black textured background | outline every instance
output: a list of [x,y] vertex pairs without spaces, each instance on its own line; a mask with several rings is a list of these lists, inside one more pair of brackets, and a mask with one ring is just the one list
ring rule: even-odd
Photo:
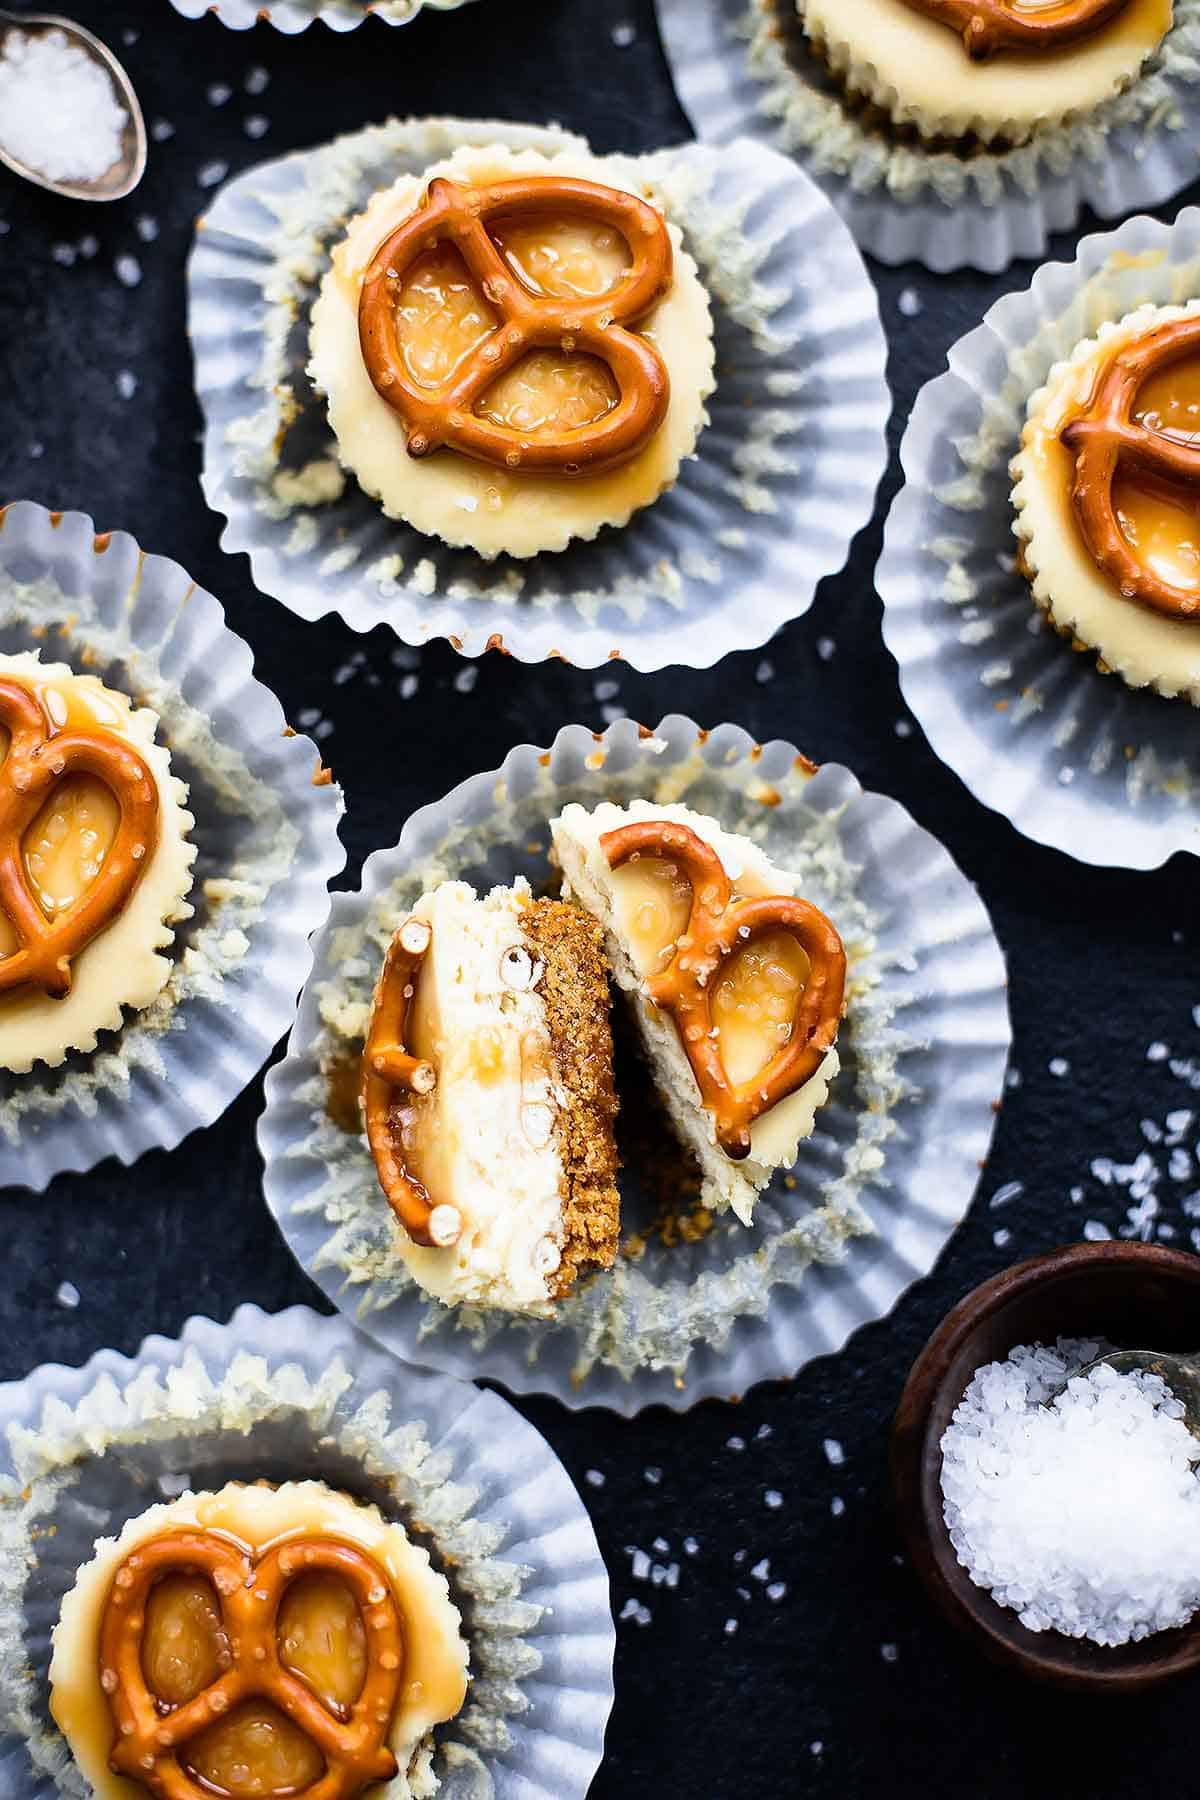
[[[1085,1219],[1118,1231],[1134,1191],[1162,1202],[1158,1224],[1186,1246],[1191,1228],[1181,1201],[1200,1184],[1141,1127],[1189,1104],[1188,1058],[1200,1058],[1196,864],[1182,857],[1151,876],[1093,872],[1031,845],[973,801],[906,721],[872,586],[883,504],[842,574],[824,584],[813,609],[762,652],[735,656],[712,671],[640,676],[613,665],[619,704],[646,722],[678,707],[710,726],[729,716],[759,737],[789,736],[818,760],[841,759],[940,834],[985,896],[1010,959],[1016,1072],[975,1207],[932,1276],[839,1356],[733,1406],[706,1404],[679,1418],[656,1409],[633,1422],[521,1401],[580,1483],[612,1575],[615,1610],[635,1597],[652,1616],[618,1624],[617,1701],[596,1796],[793,1796],[1175,1797],[1195,1783],[1194,1686],[1141,1702],[1084,1704],[1013,1686],[951,1640],[896,1554],[885,1479],[888,1423],[911,1359],[949,1306],[977,1281],[1016,1258],[1082,1235]],[[106,209],[66,206],[0,172],[0,495],[82,510],[176,559],[219,596],[293,719],[311,707],[333,724],[322,748],[347,792],[351,883],[366,852],[395,838],[407,813],[527,739],[547,741],[564,722],[603,723],[593,675],[487,656],[468,695],[452,687],[463,663],[444,645],[420,653],[418,694],[402,702],[385,630],[360,641],[335,618],[310,626],[253,590],[244,558],[225,558],[198,486],[198,429],[184,319],[184,263],[208,165],[243,166],[398,112],[485,113],[579,128],[603,151],[654,147],[686,135],[647,0],[489,0],[394,31],[373,22],[343,38],[316,27],[297,39],[183,21],[164,0],[74,0],[73,12],[124,54],[149,120],[172,124],[134,198]],[[16,1378],[47,1358],[79,1363],[102,1344],[130,1352],[149,1331],[172,1333],[195,1311],[225,1319],[239,1301],[325,1304],[293,1264],[263,1205],[253,1132],[262,1096],[257,1082],[219,1123],[173,1152],[56,1181],[45,1196],[1,1195],[0,1378]],[[874,269],[891,346],[897,434],[918,387],[942,369],[947,348],[1002,290],[1029,282],[1021,264],[999,279]],[[633,1580],[629,1546],[682,1566],[675,1589]],[[383,685],[329,676],[361,647]],[[137,256],[143,279],[129,288],[114,273],[119,256]],[[999,1210],[987,1198],[1013,1180],[1025,1190]],[[269,72],[265,92],[244,91],[252,68]],[[845,1447],[840,1468],[822,1454],[826,1437]],[[247,117],[270,121],[263,138],[246,135]],[[79,1290],[75,1308],[55,1297],[65,1281]],[[234,89],[223,105],[209,100],[212,83]]]

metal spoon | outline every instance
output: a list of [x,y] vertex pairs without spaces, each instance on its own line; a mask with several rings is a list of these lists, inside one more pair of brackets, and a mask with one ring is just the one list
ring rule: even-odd
[[1184,1408],[1184,1422],[1193,1434],[1200,1439],[1200,1354],[1172,1354],[1141,1350],[1113,1352],[1086,1365],[1079,1373],[1085,1377],[1100,1367],[1109,1368],[1122,1375],[1143,1373],[1156,1374]]
[[17,15],[0,8],[0,55],[8,32],[15,30],[31,36],[58,29],[105,70],[128,117],[122,135],[121,156],[103,175],[94,181],[78,182],[55,180],[24,164],[7,152],[0,140],[0,161],[17,175],[64,198],[89,201],[112,201],[128,195],[139,183],[146,167],[147,139],[143,115],[128,74],[110,49],[86,29],[63,17],[37,14]]

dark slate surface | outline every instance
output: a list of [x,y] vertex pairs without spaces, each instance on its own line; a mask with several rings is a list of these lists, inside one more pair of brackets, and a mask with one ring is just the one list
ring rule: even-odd
[[[710,671],[645,677],[614,667],[619,703],[644,721],[679,706],[710,725],[729,715],[759,737],[790,736],[817,759],[841,759],[939,833],[984,893],[1011,961],[1016,1073],[975,1207],[935,1271],[885,1320],[791,1383],[677,1417],[655,1410],[632,1423],[523,1401],[582,1486],[612,1574],[615,1610],[636,1597],[652,1616],[618,1626],[618,1698],[596,1796],[984,1795],[990,1800],[1174,1795],[1194,1778],[1190,1688],[1124,1706],[1058,1700],[1011,1685],[951,1640],[897,1556],[886,1485],[887,1427],[907,1369],[926,1336],[966,1289],[1012,1260],[1096,1229],[1169,1232],[1186,1247],[1196,1164],[1153,1141],[1168,1113],[1200,1105],[1188,1075],[1200,1062],[1195,865],[1182,858],[1152,876],[1092,872],[1030,844],[974,802],[907,724],[872,585],[883,505],[841,575],[826,582],[812,611],[760,653],[741,655]],[[244,559],[225,558],[198,487],[198,429],[184,324],[184,262],[207,176],[401,111],[455,111],[568,124],[604,150],[650,148],[685,134],[647,0],[490,0],[392,32],[374,23],[347,37],[228,32],[213,20],[185,23],[164,0],[75,0],[74,12],[125,53],[150,121],[170,122],[138,195],[109,209],[77,209],[0,177],[0,494],[81,509],[177,559],[221,598],[292,718],[314,708],[333,725],[323,747],[348,795],[349,881],[372,846],[393,841],[407,813],[529,737],[546,742],[563,722],[602,723],[592,675],[487,657],[469,695],[452,688],[462,663],[442,645],[421,653],[417,696],[401,702],[384,630],[360,641],[335,618],[310,627],[253,590]],[[0,1291],[0,1377],[18,1377],[45,1358],[78,1363],[103,1344],[131,1351],[149,1331],[173,1333],[196,1311],[223,1318],[244,1298],[271,1308],[321,1298],[294,1266],[262,1204],[253,1129],[262,1101],[258,1082],[219,1123],[174,1153],[57,1181],[45,1196],[2,1195],[6,1269]],[[947,348],[1003,290],[1028,283],[1024,264],[999,279],[874,269],[891,344],[897,433],[918,387],[942,369]],[[632,1546],[682,1568],[674,1591],[631,1579]],[[328,674],[362,648],[363,670],[337,687]],[[136,256],[141,283],[122,286],[114,266]],[[997,1210],[988,1198],[1013,1181],[1024,1191]],[[244,91],[252,68],[269,72],[264,92]],[[774,1594],[748,1572],[765,1557]],[[822,1453],[827,1437],[845,1448],[837,1468]]]

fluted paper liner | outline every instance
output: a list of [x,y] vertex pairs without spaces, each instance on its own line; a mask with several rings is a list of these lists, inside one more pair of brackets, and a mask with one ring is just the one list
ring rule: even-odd
[[810,49],[793,0],[658,0],[659,21],[677,91],[697,133],[707,143],[748,137],[793,157],[836,206],[861,247],[891,266],[915,259],[938,273],[968,267],[996,273],[1018,259],[1044,255],[1051,233],[1074,228],[1086,207],[1106,219],[1162,203],[1196,178],[1195,140],[1200,127],[1200,0],[1175,0],[1175,22],[1162,48],[1128,90],[1070,123],[1042,127],[1026,144],[1001,150],[923,144],[910,130],[891,134],[861,102],[853,102]]
[[320,756],[309,738],[289,736],[277,698],[254,677],[250,649],[226,626],[221,606],[170,559],[145,554],[127,533],[98,534],[82,513],[54,514],[28,501],[0,512],[0,648],[9,653],[30,650],[98,676],[159,714],[158,740],[170,748],[173,773],[188,785],[196,850],[191,918],[174,928],[171,975],[155,1001],[85,1054],[71,1053],[61,1067],[0,1076],[0,1184],[40,1189],[60,1170],[86,1170],[108,1155],[130,1164],[149,1147],[172,1147],[190,1132],[215,1120],[260,1069],[293,1017],[296,995],[310,965],[309,937],[328,914],[328,882],[345,861],[338,834],[340,790],[312,785]]
[[920,393],[900,450],[906,481],[891,511],[876,580],[884,605],[884,637],[898,663],[904,696],[936,752],[985,804],[1006,815],[1023,834],[1089,864],[1152,869],[1183,848],[1200,854],[1200,735],[1196,711],[1186,698],[1167,699],[1099,672],[1093,653],[1079,654],[1046,626],[1016,565],[1009,464],[1017,449],[1029,399],[1078,343],[1145,302],[1178,303],[1200,292],[1200,209],[1188,208],[1171,227],[1143,217],[1081,242],[1075,262],[1045,264],[1027,290],[1005,296],[949,354],[949,370]]
[[[0,1791],[23,1800],[83,1800],[88,1791],[47,1711],[50,1637],[63,1598],[97,1538],[117,1536],[126,1521],[182,1487],[208,1491],[231,1481],[318,1479],[369,1501],[406,1527],[448,1581],[470,1645],[471,1682],[463,1713],[436,1733],[434,1768],[443,1800],[581,1800],[600,1762],[611,1703],[614,1638],[607,1576],[584,1505],[549,1446],[503,1399],[444,1376],[402,1367],[343,1322],[298,1306],[273,1317],[244,1305],[225,1326],[194,1317],[177,1340],[150,1337],[132,1359],[104,1350],[80,1370],[49,1364],[0,1389]],[[379,1789],[381,1800],[407,1800],[414,1790],[401,1776]]]
[[269,5],[262,4],[262,0],[170,0],[176,11],[190,20],[212,15],[232,30],[246,30],[261,22],[272,26],[283,34],[294,35],[319,22],[336,32],[351,31],[372,17],[390,25],[407,24],[426,8],[436,11],[455,10],[469,0],[275,0]]
[[498,643],[525,662],[556,655],[589,668],[619,656],[642,670],[682,663],[705,668],[731,651],[756,646],[809,607],[820,579],[841,569],[855,533],[869,519],[885,461],[886,349],[874,290],[850,235],[820,192],[792,163],[745,141],[718,151],[695,144],[613,162],[614,179],[650,186],[682,233],[713,300],[718,382],[694,456],[685,461],[678,484],[623,527],[530,560],[485,560],[393,521],[339,467],[323,404],[306,377],[309,313],[333,246],[372,193],[470,143],[558,151],[587,145],[557,129],[451,119],[388,123],[251,170],[224,186],[200,226],[189,270],[189,320],[205,426],[203,484],[208,504],[227,517],[223,546],[249,555],[256,585],[309,620],[335,610],[358,632],[384,623],[411,645],[442,637],[470,656]]
[[[494,1378],[513,1390],[550,1392],[570,1406],[600,1404],[630,1415],[653,1401],[683,1409],[706,1395],[736,1396],[761,1379],[788,1377],[812,1357],[838,1350],[854,1327],[885,1314],[913,1280],[927,1272],[968,1207],[990,1140],[1010,1038],[1003,959],[981,900],[940,845],[893,800],[864,792],[848,771],[833,764],[814,774],[788,743],[759,746],[733,725],[708,733],[674,715],[649,735],[625,719],[601,736],[567,726],[548,751],[527,745],[410,819],[397,846],[367,859],[360,893],[337,895],[284,1061],[270,1073],[260,1134],[268,1201],[297,1258],[331,1299],[395,1354],[461,1375]],[[586,1282],[549,1323],[444,1309],[417,1290],[395,1250],[395,1226],[365,1141],[329,1119],[327,1067],[359,1046],[387,939],[425,884],[455,876],[484,887],[522,875],[544,882],[549,819],[566,803],[634,798],[680,801],[757,840],[774,862],[801,875],[801,891],[829,913],[849,947],[849,1008],[838,1045],[844,1066],[793,1171],[772,1182],[748,1230],[729,1214],[701,1239],[668,1247],[645,1227],[652,1208],[632,1167],[621,1174],[628,1249],[612,1271]]]

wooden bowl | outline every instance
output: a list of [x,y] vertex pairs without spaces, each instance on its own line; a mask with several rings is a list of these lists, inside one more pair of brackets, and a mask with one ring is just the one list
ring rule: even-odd
[[1024,1262],[979,1286],[953,1309],[919,1357],[904,1388],[894,1427],[891,1464],[899,1521],[911,1561],[942,1613],[986,1656],[1025,1676],[1075,1690],[1133,1693],[1200,1667],[1200,1613],[1188,1626],[1121,1647],[1107,1648],[1050,1632],[1034,1633],[972,1581],[957,1560],[943,1517],[940,1440],[971,1378],[980,1366],[1004,1358],[1018,1344],[1100,1335],[1119,1347],[1192,1352],[1200,1348],[1200,1256],[1136,1243],[1106,1242],[1070,1246]]

